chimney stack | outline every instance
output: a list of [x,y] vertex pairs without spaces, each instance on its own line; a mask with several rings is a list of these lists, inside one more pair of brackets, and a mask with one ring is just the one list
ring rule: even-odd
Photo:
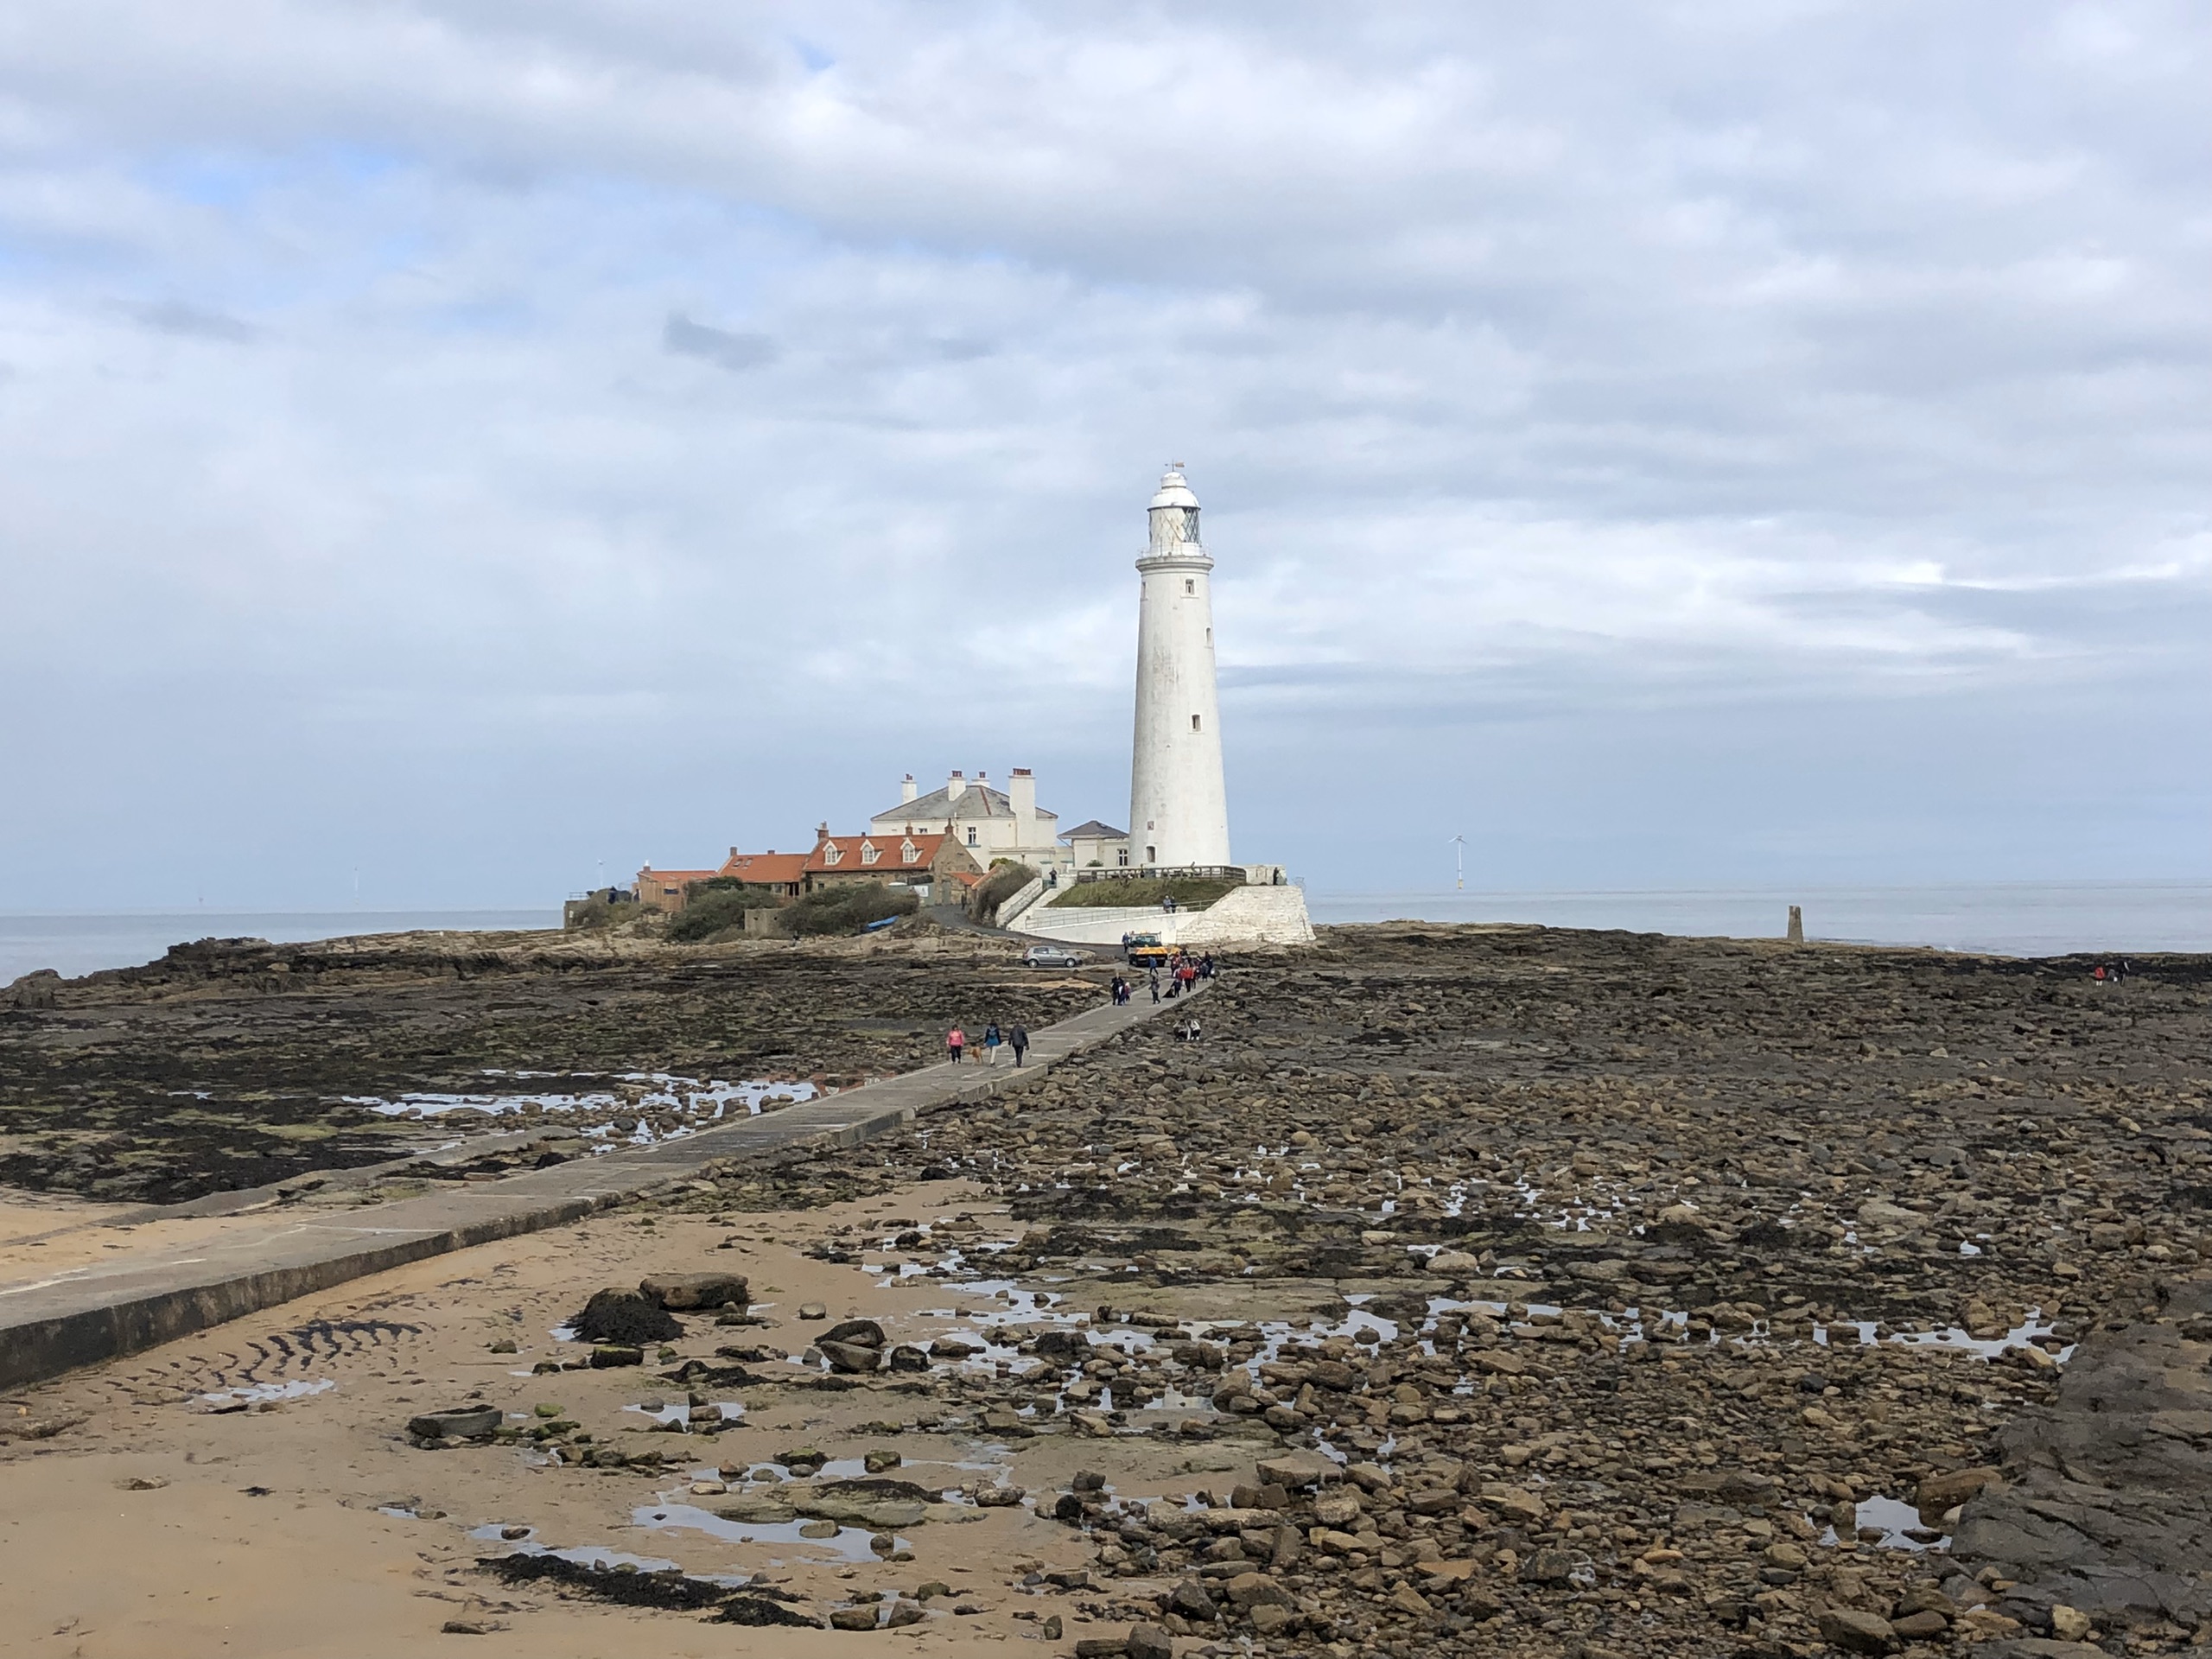
[[948,802],[956,801],[964,793],[967,785],[962,770],[955,769],[950,773],[947,787]]
[[1025,848],[1035,846],[1039,839],[1036,831],[1036,791],[1034,776],[1030,769],[1017,767],[1011,773],[1008,792],[1011,807],[1015,818],[1017,844]]
[[900,801],[902,804],[912,803],[918,797],[918,787],[914,775],[910,772],[904,777],[901,786]]

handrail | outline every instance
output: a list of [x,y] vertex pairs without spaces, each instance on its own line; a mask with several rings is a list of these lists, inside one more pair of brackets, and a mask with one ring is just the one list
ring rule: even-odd
[[1245,882],[1249,873],[1243,866],[1192,866],[1179,867],[1140,866],[1077,869],[1073,876],[1077,884],[1101,881],[1155,880],[1180,878]]

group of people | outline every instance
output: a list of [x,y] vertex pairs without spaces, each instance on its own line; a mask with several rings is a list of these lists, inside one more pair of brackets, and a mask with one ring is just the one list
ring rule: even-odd
[[2126,958],[2123,957],[2108,963],[2101,963],[2094,968],[2092,976],[2096,982],[2117,984],[2123,982],[2133,971],[2133,965]]
[[[987,1024],[979,1043],[984,1065],[995,1065],[997,1052],[1002,1047],[1011,1048],[1017,1066],[1023,1065],[1029,1045],[1029,1034],[1024,1026],[1017,1021],[1002,1031],[995,1020]],[[963,1030],[957,1023],[947,1034],[946,1044],[950,1063],[962,1063],[969,1044]]]
[[[1154,1004],[1188,992],[1200,980],[1212,980],[1216,976],[1215,963],[1210,955],[1192,956],[1178,948],[1165,962],[1152,962],[1147,967],[1147,982]],[[1117,1007],[1132,1001],[1135,990],[1130,981],[1117,973],[1110,982],[1111,1001]]]
[[[1217,969],[1210,954],[1194,956],[1178,948],[1165,962],[1150,963],[1147,976],[1152,1000],[1155,1004],[1188,993],[1198,981],[1214,979]],[[1030,1044],[1029,1033],[1019,1021],[1003,1029],[994,1020],[988,1023],[978,1042],[983,1065],[995,1065],[1001,1047],[1011,1049],[1017,1066],[1023,1065]],[[950,1063],[962,1064],[971,1044],[963,1028],[956,1023],[944,1039]],[[1118,973],[1111,980],[1111,1000],[1116,1007],[1131,1001],[1134,994],[1130,981]],[[1177,1026],[1176,1039],[1189,1042],[1198,1041],[1199,1023],[1194,1015]]]
[[1215,966],[1210,955],[1193,957],[1179,949],[1163,963],[1150,963],[1147,972],[1147,985],[1154,1003],[1173,999],[1190,991],[1199,980],[1211,980],[1215,976]]

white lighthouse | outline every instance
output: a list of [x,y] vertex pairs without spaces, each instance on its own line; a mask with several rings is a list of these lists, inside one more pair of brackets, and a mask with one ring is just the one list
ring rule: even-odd
[[1141,584],[1135,696],[1130,833],[1133,862],[1153,868],[1230,865],[1230,859],[1210,594],[1211,563],[1198,537],[1199,504],[1177,462],[1167,470],[1149,506],[1149,544],[1136,563]]

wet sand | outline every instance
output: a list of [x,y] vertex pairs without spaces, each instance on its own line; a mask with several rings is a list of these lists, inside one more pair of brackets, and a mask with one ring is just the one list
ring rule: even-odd
[[[689,1488],[690,1473],[810,1443],[846,1452],[881,1440],[918,1464],[968,1459],[969,1449],[938,1437],[862,1435],[859,1425],[909,1402],[850,1395],[759,1401],[741,1427],[707,1439],[650,1433],[638,1399],[685,1395],[632,1370],[516,1376],[537,1361],[575,1348],[549,1335],[581,1303],[576,1287],[627,1282],[671,1264],[725,1267],[735,1255],[761,1285],[779,1334],[804,1335],[790,1312],[801,1301],[830,1297],[838,1317],[868,1312],[906,1325],[930,1289],[866,1294],[861,1274],[808,1260],[790,1247],[799,1230],[748,1226],[744,1252],[716,1250],[729,1226],[666,1219],[650,1230],[612,1220],[387,1274],[343,1295],[296,1303],[36,1393],[34,1412],[42,1421],[87,1414],[82,1427],[7,1451],[0,1627],[19,1633],[13,1651],[99,1656],[398,1652],[456,1618],[509,1626],[465,1645],[469,1652],[574,1655],[725,1653],[758,1634],[498,1585],[474,1565],[512,1546],[469,1537],[482,1527],[524,1523],[547,1545],[590,1544],[705,1573],[765,1570],[808,1598],[952,1573],[997,1605],[1007,1598],[979,1560],[1080,1556],[1062,1531],[1021,1509],[982,1512],[970,1536],[914,1564],[855,1570],[842,1553],[803,1543],[738,1548],[697,1532],[635,1527],[631,1513]],[[627,1448],[677,1447],[683,1455],[666,1471],[610,1472],[542,1466],[507,1446],[418,1451],[397,1431],[414,1412],[480,1399],[524,1414],[544,1402]],[[772,1651],[838,1653],[881,1637],[777,1630]],[[1024,1629],[999,1611],[960,1620],[962,1642]],[[315,1394],[216,1409],[308,1379],[333,1385]],[[707,1324],[683,1351],[705,1355],[734,1333]],[[855,1205],[810,1217],[807,1234],[866,1215]],[[340,1328],[322,1344],[298,1335],[321,1321]],[[955,1183],[914,1197],[958,1201]],[[929,1468],[951,1485],[974,1470]],[[514,1356],[487,1351],[502,1337],[517,1341]]]

